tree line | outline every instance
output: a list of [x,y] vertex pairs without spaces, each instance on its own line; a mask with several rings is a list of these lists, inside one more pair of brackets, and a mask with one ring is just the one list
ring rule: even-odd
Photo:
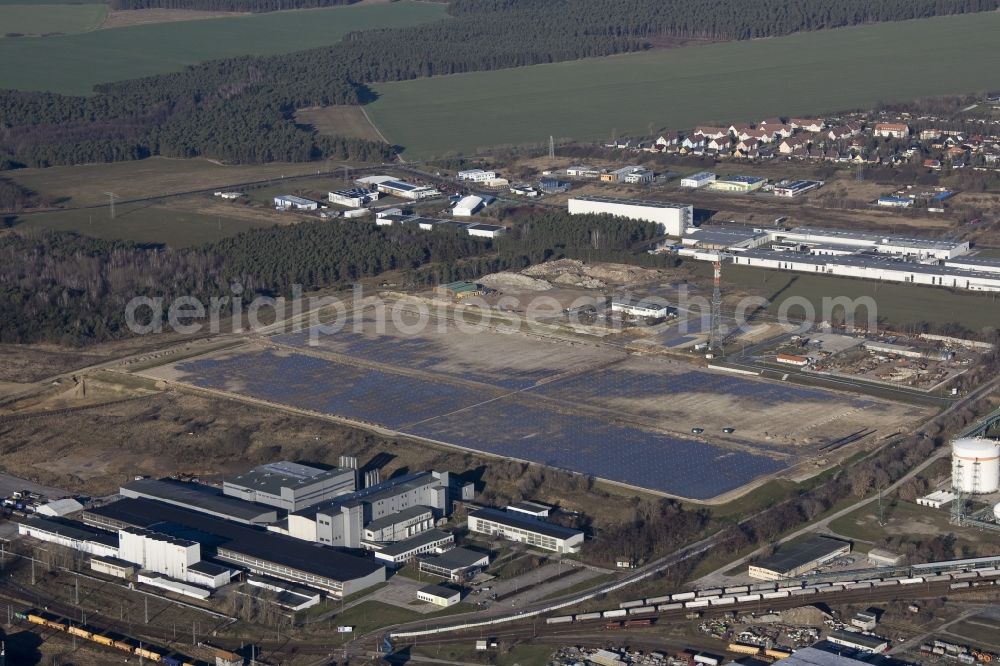
[[207,304],[212,297],[231,296],[234,282],[243,286],[242,299],[247,302],[257,295],[291,296],[294,284],[306,291],[347,286],[360,279],[391,271],[401,272],[405,284],[423,286],[460,279],[472,279],[489,272],[520,268],[545,260],[594,252],[614,254],[618,259],[648,262],[649,255],[631,255],[632,243],[655,235],[655,225],[604,216],[570,216],[565,212],[546,212],[519,218],[508,241],[502,238],[500,245],[451,230],[426,232],[407,225],[378,226],[370,223],[315,221],[248,231],[204,246],[179,250],[142,246],[130,242],[102,240],[66,233],[31,234],[15,230],[0,239],[0,321],[7,322],[0,333],[0,343],[50,342],[79,345],[129,336],[124,314],[126,304],[135,296],[163,297],[166,302],[180,296],[193,296]]
[[[0,91],[0,168],[139,159],[152,155],[181,157],[204,156],[231,162],[303,161],[317,159],[386,160],[394,153],[391,147],[367,141],[325,138],[294,122],[293,112],[299,107],[365,103],[375,98],[367,83],[516,67],[645,50],[656,36],[687,36],[720,39],[744,39],[868,22],[997,9],[1000,0],[893,0],[873,4],[867,0],[811,0],[795,3],[779,0],[699,2],[690,0],[668,3],[651,0],[457,0],[450,6],[451,19],[413,27],[380,29],[349,34],[337,45],[270,57],[245,56],[202,63],[179,72],[95,86],[96,96],[69,96],[42,92]],[[245,0],[162,0],[171,3],[241,3]],[[308,6],[326,0],[290,0],[274,7]],[[251,6],[265,12],[265,0],[249,0]],[[146,8],[161,0],[134,0]]]

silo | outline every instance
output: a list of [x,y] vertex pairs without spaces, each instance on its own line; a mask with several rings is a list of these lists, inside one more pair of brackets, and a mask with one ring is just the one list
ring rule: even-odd
[[952,482],[954,491],[971,494],[991,493],[1000,490],[1000,442],[984,438],[962,438],[954,441],[952,445]]

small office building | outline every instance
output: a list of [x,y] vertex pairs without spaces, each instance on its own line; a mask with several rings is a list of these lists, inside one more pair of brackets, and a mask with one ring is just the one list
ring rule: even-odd
[[489,565],[489,555],[484,553],[464,548],[455,548],[438,555],[427,556],[419,560],[419,570],[432,575],[439,576],[453,582],[461,582],[472,578]]
[[546,550],[563,553],[578,553],[585,536],[582,531],[561,526],[514,513],[490,508],[483,508],[469,514],[468,527],[471,532],[500,537],[534,546]]
[[441,585],[432,585],[419,589],[416,594],[418,600],[440,606],[447,607],[457,604],[461,599],[461,592],[457,590]]

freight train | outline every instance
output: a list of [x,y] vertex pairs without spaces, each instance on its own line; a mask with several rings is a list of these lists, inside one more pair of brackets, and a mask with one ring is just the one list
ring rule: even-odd
[[817,583],[809,585],[799,581],[779,581],[775,583],[700,590],[621,602],[618,609],[546,618],[546,624],[556,624],[660,613],[684,609],[708,609],[803,596],[822,595],[847,591],[885,587],[900,587],[921,584],[933,584],[953,581],[949,588],[954,590],[983,585],[994,585],[1000,583],[1000,567],[987,568],[905,577],[892,577]]
[[29,613],[17,612],[16,617],[29,623],[58,631],[139,657],[168,666],[196,666],[194,661],[184,661],[180,658],[171,655],[169,651],[158,647],[140,643],[127,637],[116,638],[84,626],[74,625],[70,620],[50,614],[34,611]]

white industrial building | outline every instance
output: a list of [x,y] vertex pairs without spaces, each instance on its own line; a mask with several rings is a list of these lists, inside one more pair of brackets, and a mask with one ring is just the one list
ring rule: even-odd
[[498,177],[495,171],[488,171],[481,169],[474,169],[470,170],[459,171],[456,177],[460,180],[481,183],[494,180]]
[[969,242],[950,241],[933,239],[911,238],[859,231],[808,227],[797,227],[790,230],[774,230],[768,232],[772,241],[792,242],[828,246],[845,246],[859,250],[864,249],[883,254],[910,256],[922,259],[929,258],[948,260],[968,253],[970,248]]
[[376,175],[358,179],[354,182],[359,186],[375,188],[374,190],[388,195],[411,200],[420,200],[441,195],[440,191],[432,187],[415,185],[390,176]]
[[995,292],[1000,291],[1000,275],[964,270],[937,265],[867,255],[821,256],[806,253],[758,249],[732,255],[733,264],[857,278],[889,282],[947,287],[966,290]]
[[452,214],[457,217],[469,217],[475,214],[483,206],[484,200],[480,197],[473,195],[469,195],[464,197],[456,203],[452,210]]
[[997,492],[1000,488],[1000,441],[983,438],[959,438],[952,443],[952,485],[954,491],[969,494],[985,494]]
[[114,557],[110,557],[92,556],[90,560],[90,567],[93,571],[114,577],[124,579],[130,578],[138,571],[138,566],[130,562]]
[[497,536],[546,550],[562,553],[578,553],[585,538],[582,531],[569,528],[513,513],[490,508],[484,508],[470,513],[468,517],[468,527],[471,532]]
[[[436,519],[451,514],[451,492],[457,493],[455,499],[471,499],[472,487],[469,483],[456,490],[449,490],[452,480],[449,473],[428,471],[400,476],[339,497],[330,501],[288,515],[287,535],[300,539],[337,547],[360,548],[365,545],[365,526],[415,507],[432,510]],[[398,520],[406,521],[405,515]]]
[[568,199],[568,211],[571,215],[582,214],[608,214],[657,224],[661,234],[673,236],[683,236],[687,228],[693,224],[694,210],[692,205],[655,201],[647,201],[598,196],[583,196]]
[[119,553],[118,540],[117,536],[86,527],[82,524],[57,518],[49,518],[38,516],[32,516],[24,522],[17,525],[18,534],[55,544],[91,555],[103,557],[117,557]]
[[936,509],[940,509],[944,506],[957,498],[956,493],[945,490],[938,490],[927,495],[916,499],[916,503],[921,506]]
[[391,568],[397,568],[416,558],[421,555],[430,554],[439,554],[454,548],[454,535],[437,529],[432,529],[405,540],[386,545],[374,551],[374,556],[376,561]]
[[783,181],[775,186],[773,192],[775,196],[789,198],[793,198],[800,195],[823,186],[824,181],[802,180],[796,180],[794,181]]
[[586,178],[596,178],[601,174],[601,170],[595,167],[577,165],[579,166],[573,166],[567,167],[566,172],[567,176]]
[[647,184],[653,182],[655,175],[654,171],[642,167],[638,167],[625,175],[623,181],[627,184]]
[[431,529],[435,526],[434,510],[429,507],[417,505],[375,520],[370,521],[364,528],[363,537],[365,542],[372,543],[389,543],[408,539],[420,533]]
[[360,208],[374,199],[379,195],[363,188],[355,188],[350,190],[330,191],[328,194],[328,202],[352,208]]
[[716,174],[711,172],[701,172],[685,177],[680,180],[680,186],[683,187],[696,189],[704,186],[716,180]]
[[488,567],[490,560],[488,554],[464,548],[453,548],[441,554],[422,557],[419,562],[419,571],[442,577],[453,582],[459,582],[471,579],[480,571]]
[[444,607],[448,607],[459,603],[461,596],[460,591],[447,587],[439,585],[432,585],[419,589],[416,594],[417,599],[424,602]]
[[309,211],[313,211],[318,210],[319,206],[318,202],[308,199],[292,195],[280,195],[274,197],[273,202],[276,209],[284,211],[290,210]]
[[64,498],[62,499],[54,500],[38,506],[34,512],[38,515],[52,517],[59,517],[82,511],[84,507],[81,503],[72,498]]
[[944,261],[944,265],[953,268],[972,271],[1000,274],[1000,259],[994,258],[975,256],[962,256]]
[[261,525],[276,522],[278,513],[274,507],[249,502],[225,495],[217,488],[199,483],[185,482],[167,478],[165,479],[136,479],[120,487],[119,493],[122,497],[136,499],[140,498],[154,500],[239,523]]
[[506,228],[502,226],[486,224],[480,224],[471,224],[466,227],[467,232],[470,236],[488,238],[496,238],[506,232]]
[[289,512],[294,512],[356,490],[357,470],[344,468],[323,469],[288,461],[280,461],[259,466],[223,482],[223,491],[226,496],[279,508]]
[[554,508],[546,504],[525,500],[511,504],[506,507],[506,511],[510,512],[514,512],[538,519],[543,519],[549,517],[550,513]]
[[171,579],[163,575],[152,572],[140,572],[137,577],[138,582],[182,595],[202,600],[208,599],[212,595],[210,591],[198,586]]
[[144,529],[132,528],[124,528],[119,531],[119,558],[138,565],[143,569],[160,573],[181,581],[186,581],[188,567],[199,561],[201,557],[200,544],[194,541],[186,540]]
[[641,300],[624,299],[614,298],[611,303],[611,312],[616,313],[620,313],[634,317],[659,319],[667,316],[669,312],[669,308],[666,304],[647,299]]

